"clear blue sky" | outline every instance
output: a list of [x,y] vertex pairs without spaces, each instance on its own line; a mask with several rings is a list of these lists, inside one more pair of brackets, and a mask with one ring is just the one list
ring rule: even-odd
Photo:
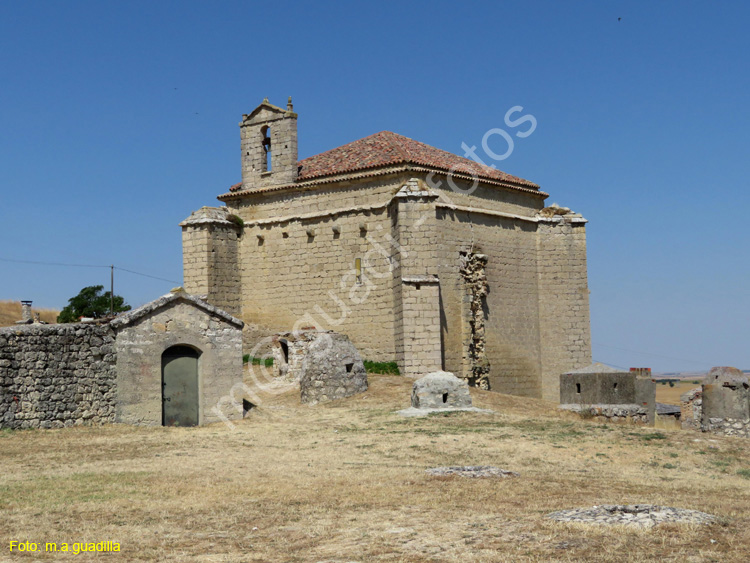
[[[538,126],[499,168],[539,183],[555,201],[588,217],[588,255],[594,359],[620,366],[650,366],[657,370],[702,370],[716,364],[750,368],[748,225],[750,46],[750,7],[744,2],[275,2],[180,2],[27,1],[0,2],[0,258],[112,265],[179,282],[182,278],[180,221],[240,179],[239,120],[266,96],[279,106],[292,94],[299,117],[300,158],[387,129],[459,154],[462,142],[478,145],[487,129],[504,126],[505,111],[518,104],[537,118]],[[0,299],[33,299],[37,306],[61,307],[85,285],[110,283],[108,269],[57,267],[0,262]],[[135,307],[167,292],[175,284],[117,271],[116,291]]]

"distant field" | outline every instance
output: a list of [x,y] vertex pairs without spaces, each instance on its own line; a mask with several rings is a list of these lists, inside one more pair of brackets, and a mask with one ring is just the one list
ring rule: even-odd
[[[21,319],[21,303],[18,301],[3,300],[5,301],[0,301],[0,326],[10,326],[15,324],[15,322]],[[60,311],[51,309],[41,309],[32,307],[32,311],[40,313],[41,320],[50,323],[55,323]]]
[[670,387],[668,383],[663,386],[657,378],[656,383],[656,401],[662,403],[676,405],[680,405],[680,396],[694,388],[700,386],[700,383],[695,384],[695,381],[703,381],[699,378],[695,378],[674,383],[674,387]]

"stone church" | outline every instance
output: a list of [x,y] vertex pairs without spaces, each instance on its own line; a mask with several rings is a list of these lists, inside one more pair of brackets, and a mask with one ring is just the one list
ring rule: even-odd
[[500,392],[559,400],[559,375],[591,363],[585,219],[564,207],[544,205],[548,194],[530,182],[386,130],[300,161],[297,152],[297,118],[290,99],[285,110],[265,100],[240,122],[242,181],[217,197],[225,206],[201,208],[182,222],[184,285],[189,293],[205,295],[209,302],[246,322],[246,352],[263,336],[313,326],[347,334],[368,361],[396,361],[403,375],[414,377],[438,370],[450,371],[476,385]]

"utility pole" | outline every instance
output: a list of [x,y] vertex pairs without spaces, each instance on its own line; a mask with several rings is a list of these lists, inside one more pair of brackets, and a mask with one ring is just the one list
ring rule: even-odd
[[110,316],[113,316],[114,312],[114,265],[111,265],[111,279],[110,302]]

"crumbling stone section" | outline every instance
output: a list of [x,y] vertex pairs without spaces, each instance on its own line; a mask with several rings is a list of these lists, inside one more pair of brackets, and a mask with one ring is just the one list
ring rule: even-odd
[[427,469],[426,474],[433,476],[456,476],[472,478],[496,478],[519,477],[519,473],[502,469],[494,466],[451,466],[447,467],[438,467]]
[[697,387],[681,395],[681,423],[682,429],[695,430],[699,431],[701,429],[702,409],[702,387]]
[[469,384],[489,391],[490,387],[489,377],[490,364],[486,354],[485,323],[485,316],[486,298],[489,288],[485,270],[488,258],[483,254],[471,252],[461,252],[459,270],[465,285],[464,308],[463,319],[464,323],[463,346],[463,379]]
[[[366,371],[361,356],[347,336],[331,331],[316,331],[313,337],[298,341],[306,343],[299,376],[301,399],[302,403],[313,404],[344,398],[366,391],[368,387]],[[287,376],[295,376],[288,372]]]
[[455,409],[468,408],[472,406],[472,402],[467,383],[456,377],[451,372],[439,371],[427,375],[414,382],[411,398],[411,404],[413,408],[422,409]]
[[717,434],[750,438],[750,420],[745,420],[730,418],[710,418],[701,426],[705,431]]
[[586,523],[597,525],[622,525],[639,528],[651,528],[662,523],[672,523],[702,525],[714,524],[717,520],[715,516],[696,510],[675,508],[644,504],[636,505],[601,505],[588,508],[564,510],[548,514],[547,518],[561,522]]
[[87,424],[115,422],[116,388],[114,334],[108,325],[67,324],[63,325],[46,325],[33,324],[0,329],[0,427],[16,429],[37,428],[56,428]]

